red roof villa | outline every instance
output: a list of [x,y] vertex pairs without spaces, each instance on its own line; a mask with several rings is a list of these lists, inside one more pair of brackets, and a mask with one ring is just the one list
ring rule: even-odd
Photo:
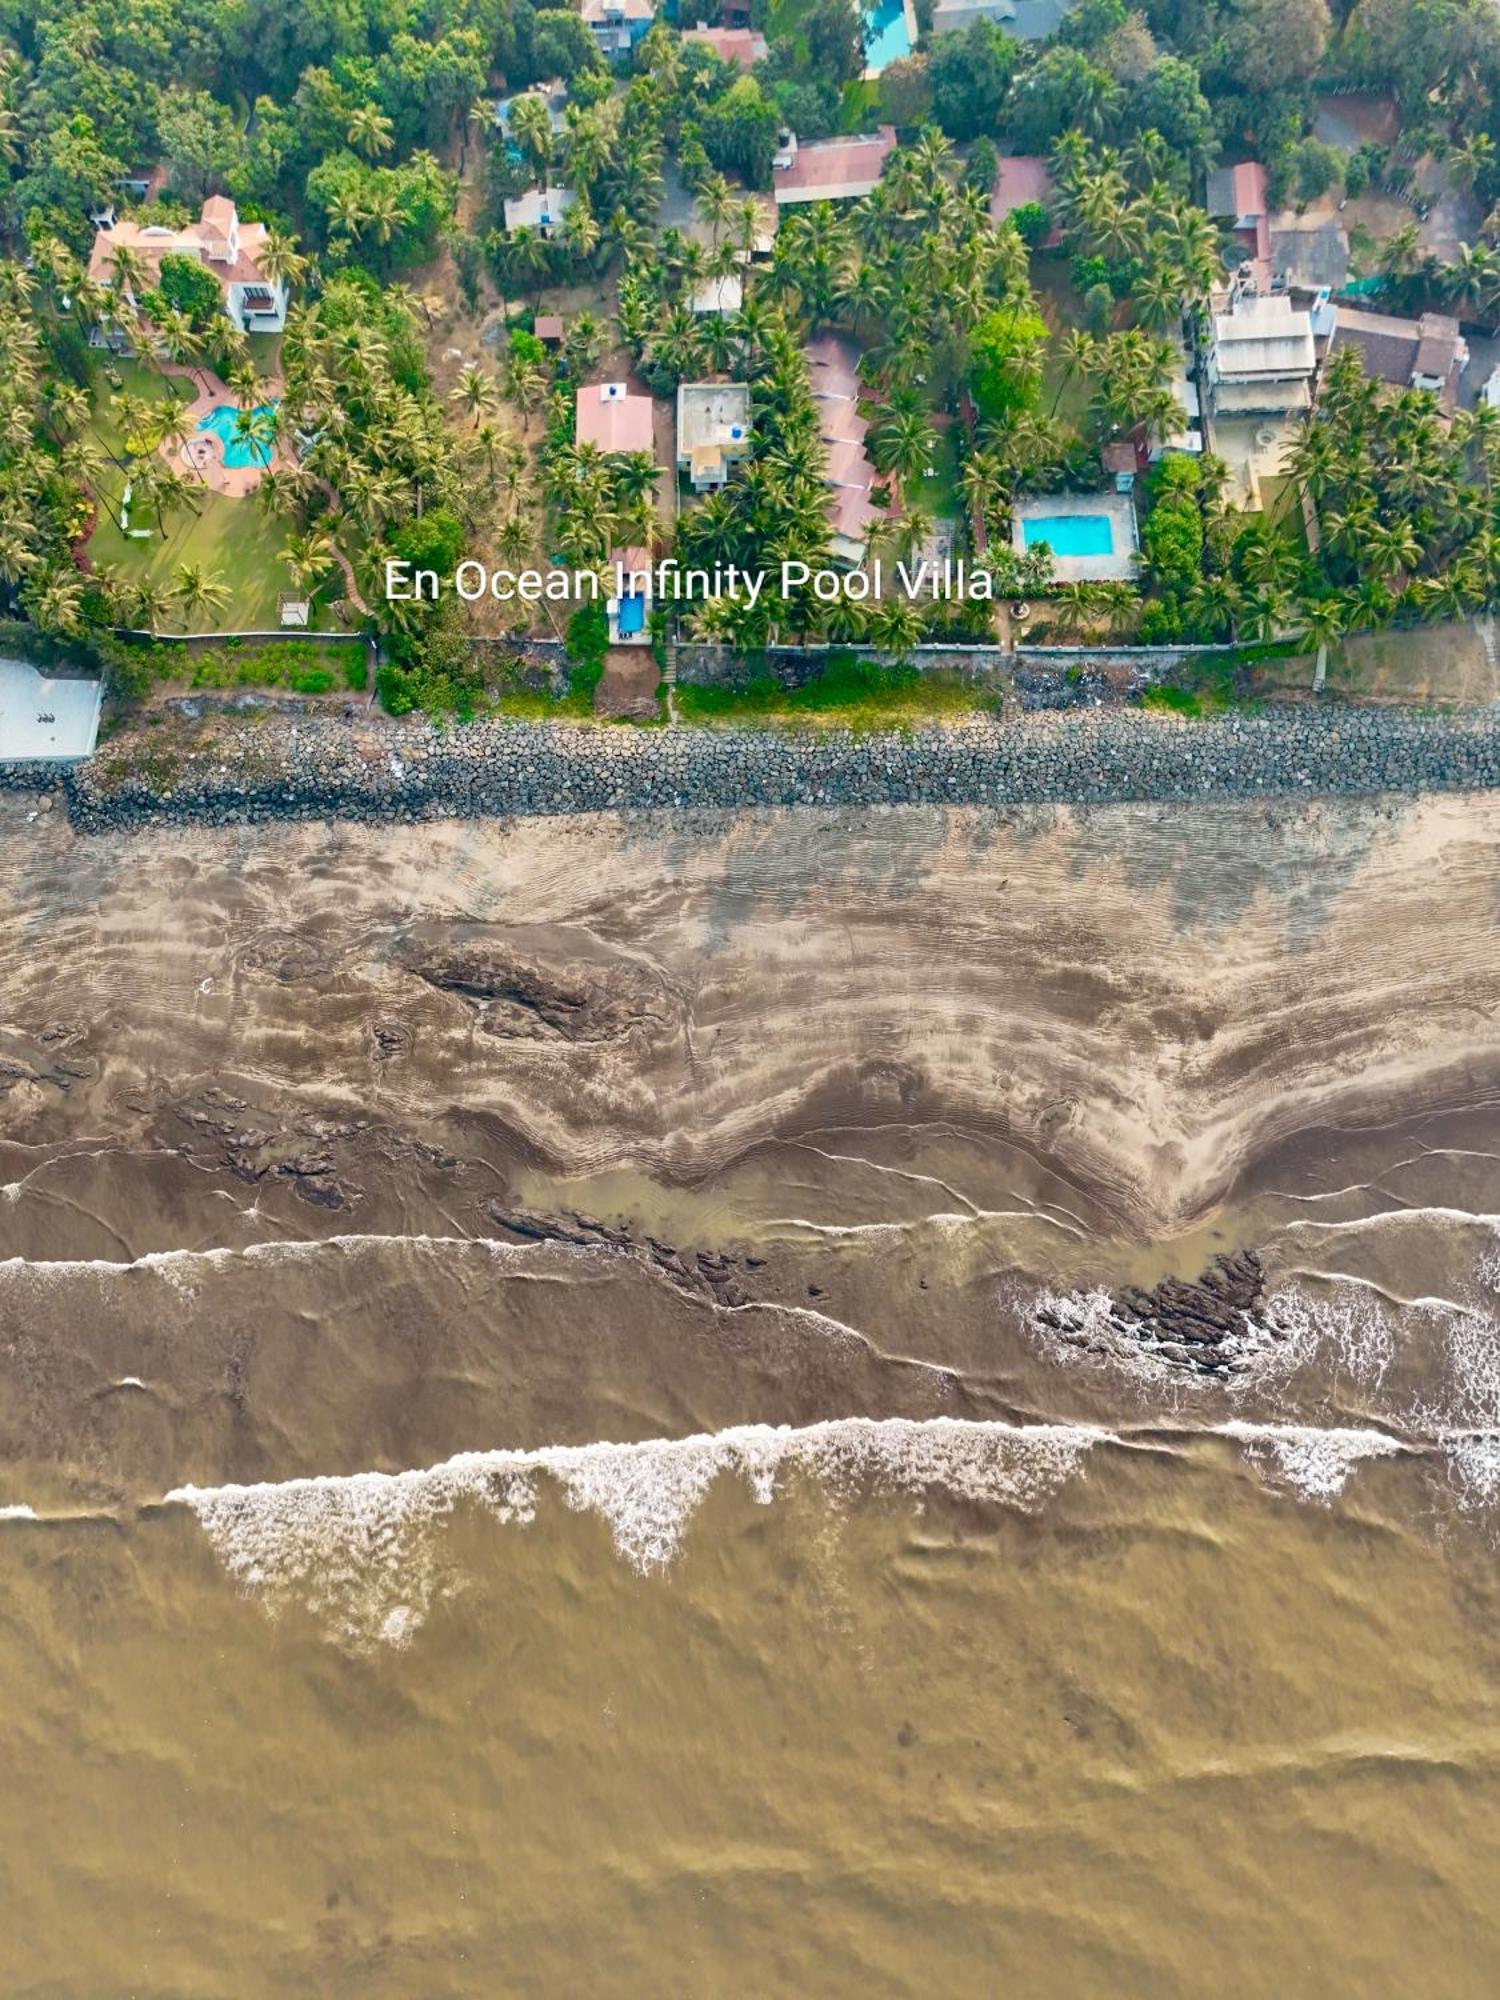
[[773,166],[773,189],[778,205],[862,198],[879,182],[886,160],[897,144],[894,128],[882,125],[877,135],[840,137],[799,147],[794,138],[780,157],[789,160],[785,166]]
[[869,424],[859,411],[858,349],[851,341],[832,335],[821,335],[806,347],[812,396],[819,406],[820,430],[827,456],[825,477],[831,491],[827,509],[833,555],[842,562],[856,566],[864,557],[872,524],[882,513],[871,497],[878,475],[864,448]]
[[[240,223],[234,203],[226,196],[212,196],[203,203],[198,221],[183,228],[122,220],[97,232],[89,259],[89,277],[103,286],[113,282],[116,248],[127,247],[142,257],[154,286],[162,257],[170,253],[200,261],[219,280],[226,314],[247,332],[279,332],[284,328],[287,303],[286,285],[266,274],[259,260],[268,232],[263,223]],[[139,303],[128,284],[122,292],[132,305]]]

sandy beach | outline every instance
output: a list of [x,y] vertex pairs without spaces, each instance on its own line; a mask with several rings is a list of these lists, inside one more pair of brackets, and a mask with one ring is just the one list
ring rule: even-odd
[[[0,1672],[10,1785],[0,1838],[14,1927],[0,1966],[17,1992],[69,1975],[97,1992],[553,1993],[584,1969],[600,1993],[795,1991],[1100,1993],[1304,1992],[1297,1938],[1366,1994],[1483,1992],[1496,1940],[1482,1889],[1497,1856],[1494,1542],[1500,1529],[1500,1230],[1494,1197],[1500,1047],[1500,797],[1301,804],[742,813],[74,835],[61,813],[0,799],[0,885],[15,944],[0,973]],[[1393,1919],[1420,1875],[1429,1918],[1420,1941]]]

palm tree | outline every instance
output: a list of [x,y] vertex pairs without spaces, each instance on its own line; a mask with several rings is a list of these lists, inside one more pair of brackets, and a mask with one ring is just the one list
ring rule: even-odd
[[553,138],[549,108],[542,97],[532,91],[513,100],[509,112],[510,135],[529,164],[531,174],[538,186],[543,186],[553,150]]
[[349,143],[367,159],[372,160],[391,151],[394,143],[392,121],[373,104],[367,103],[354,110],[349,116],[346,128],[346,136]]
[[915,484],[930,466],[937,447],[936,437],[928,420],[918,410],[908,409],[895,412],[872,432],[870,440],[873,460],[878,470],[894,477],[903,493]]
[[21,596],[31,619],[40,629],[54,636],[65,638],[75,636],[82,627],[84,581],[76,570],[58,565],[33,574],[22,585]]
[[173,592],[186,628],[196,613],[221,611],[229,602],[231,593],[218,573],[206,571],[199,563],[186,562],[179,565],[173,587]]
[[169,616],[175,599],[175,591],[159,581],[148,577],[139,581],[135,586],[132,604],[132,612],[135,622],[154,635]]
[[283,285],[290,291],[296,288],[307,274],[308,260],[298,251],[292,238],[275,227],[269,229],[260,250],[259,261],[263,271],[273,284]]
[[346,236],[358,236],[365,227],[365,208],[364,197],[356,188],[342,188],[328,205],[328,219],[335,229],[341,231]]
[[450,393],[450,401],[463,407],[473,421],[477,430],[480,419],[494,409],[496,400],[495,382],[488,372],[473,364],[469,364],[462,369],[456,385]]
[[281,559],[289,574],[294,590],[310,597],[336,564],[334,545],[331,537],[324,531],[315,529],[303,534],[290,537],[281,552]]
[[1302,636],[1316,648],[1316,654],[1313,687],[1320,690],[1325,684],[1329,643],[1343,635],[1346,628],[1347,607],[1337,596],[1304,600],[1297,613],[1296,622]]
[[524,355],[512,355],[507,363],[506,374],[506,394],[523,413],[523,434],[529,435],[531,417],[545,395],[548,387],[547,371],[542,364]]

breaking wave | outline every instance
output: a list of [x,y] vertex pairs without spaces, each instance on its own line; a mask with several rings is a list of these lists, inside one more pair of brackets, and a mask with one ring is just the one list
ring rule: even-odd
[[1219,1434],[1241,1442],[1251,1460],[1306,1498],[1326,1503],[1340,1496],[1355,1468],[1364,1461],[1397,1456],[1408,1448],[1398,1439],[1379,1430],[1262,1424],[1232,1420],[1216,1428]]
[[473,1501],[503,1522],[528,1522],[535,1516],[540,1478],[547,1477],[575,1510],[597,1513],[607,1522],[619,1553],[642,1575],[672,1562],[689,1522],[713,1482],[726,1472],[745,1478],[757,1502],[769,1505],[781,1476],[793,1470],[810,1475],[835,1496],[863,1490],[921,1496],[930,1491],[1032,1512],[1075,1473],[1095,1443],[1117,1441],[1106,1430],[1072,1425],[1011,1426],[991,1422],[848,1418],[799,1428],[748,1426],[688,1438],[462,1454],[427,1470],[299,1479],[254,1485],[175,1489],[164,1498],[192,1509],[230,1573],[274,1612],[297,1601],[352,1643],[401,1642],[412,1634],[436,1600],[456,1587],[441,1556],[436,1530],[462,1500]]

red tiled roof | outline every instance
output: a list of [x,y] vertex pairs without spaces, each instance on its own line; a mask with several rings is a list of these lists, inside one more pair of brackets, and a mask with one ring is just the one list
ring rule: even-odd
[[682,40],[708,47],[723,61],[734,64],[748,73],[768,52],[765,36],[746,28],[716,28],[700,27],[685,31]]
[[1231,176],[1236,215],[1251,217],[1264,217],[1268,212],[1268,172],[1262,163],[1253,160],[1239,163],[1233,167]]
[[[233,283],[273,286],[257,260],[268,233],[263,223],[238,223],[236,207],[227,197],[213,197],[204,203],[199,220],[182,228],[122,220],[96,234],[89,259],[89,276],[98,283],[110,283],[114,269],[114,249],[125,244],[142,255],[154,279],[162,257],[172,253],[196,258],[226,286]],[[212,254],[237,234],[239,251],[232,261]]]
[[[997,227],[1018,208],[1034,202],[1050,207],[1054,196],[1054,186],[1047,160],[1038,156],[1007,156],[1001,158],[990,204],[990,218]],[[1055,224],[1046,242],[1050,246],[1062,241]]]
[[800,147],[790,166],[774,173],[773,188],[779,201],[791,194],[804,194],[810,199],[856,189],[867,190],[878,182],[886,159],[896,146],[895,128],[883,125],[877,135],[845,136]]
[[606,388],[619,385],[591,384],[576,391],[575,443],[594,443],[606,452],[651,452],[653,448],[653,403],[649,396],[626,393],[607,398],[603,392]]

